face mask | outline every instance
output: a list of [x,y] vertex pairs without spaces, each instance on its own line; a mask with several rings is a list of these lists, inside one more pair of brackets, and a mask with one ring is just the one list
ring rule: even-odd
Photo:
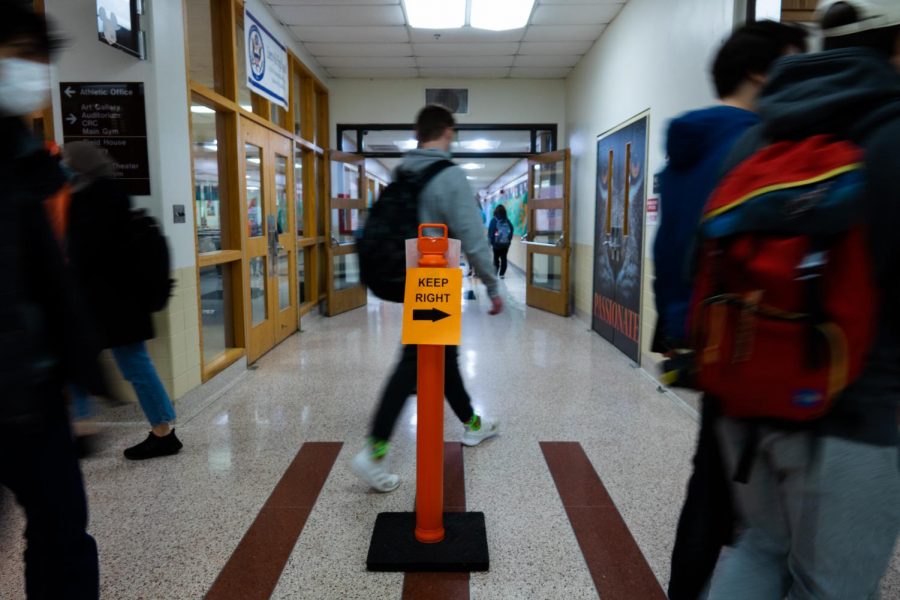
[[50,94],[50,79],[49,66],[42,63],[16,58],[0,59],[0,114],[7,116],[23,116],[45,108],[49,104]]

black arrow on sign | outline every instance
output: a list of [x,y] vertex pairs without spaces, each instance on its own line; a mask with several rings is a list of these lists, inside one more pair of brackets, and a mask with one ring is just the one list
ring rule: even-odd
[[421,310],[415,309],[413,312],[413,321],[429,321],[436,322],[442,320],[451,316],[451,315],[435,308]]

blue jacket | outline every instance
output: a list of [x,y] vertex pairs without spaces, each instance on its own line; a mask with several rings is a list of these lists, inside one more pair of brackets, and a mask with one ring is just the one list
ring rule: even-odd
[[654,286],[656,305],[664,338],[675,343],[688,339],[687,317],[692,290],[689,264],[694,237],[703,209],[719,178],[723,164],[735,142],[751,127],[759,122],[759,117],[750,111],[727,106],[716,106],[687,113],[670,122],[667,137],[668,164],[660,175],[660,203],[661,219],[654,246],[654,256],[656,275]]

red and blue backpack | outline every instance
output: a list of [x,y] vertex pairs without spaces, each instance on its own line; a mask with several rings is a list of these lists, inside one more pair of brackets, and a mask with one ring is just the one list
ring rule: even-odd
[[705,208],[699,232],[699,261],[691,312],[691,325],[696,353],[696,386],[719,400],[724,414],[732,417],[808,421],[825,415],[841,392],[860,375],[866,355],[873,342],[878,301],[860,208],[866,184],[862,150],[852,143],[827,136],[816,136],[798,141],[782,141],[762,149],[731,171],[713,194]]

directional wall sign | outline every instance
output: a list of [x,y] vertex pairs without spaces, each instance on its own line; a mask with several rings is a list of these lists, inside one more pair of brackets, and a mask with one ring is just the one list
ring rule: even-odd
[[459,345],[461,341],[462,275],[461,270],[452,268],[412,268],[407,270],[402,337],[402,343],[408,345]]
[[64,142],[87,141],[95,144],[108,151],[116,165],[116,179],[121,181],[125,191],[131,195],[147,195],[151,194],[144,92],[144,83],[60,82],[60,89]]

